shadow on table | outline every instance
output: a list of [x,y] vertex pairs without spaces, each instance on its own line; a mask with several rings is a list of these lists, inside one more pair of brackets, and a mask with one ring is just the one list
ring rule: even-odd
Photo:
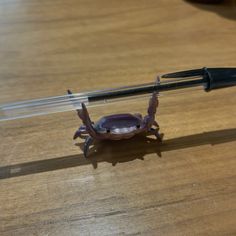
[[208,11],[214,12],[224,17],[232,20],[236,20],[236,0],[183,0],[201,9]]
[[89,158],[85,159],[82,154],[61,157],[45,160],[36,161],[0,167],[0,179],[4,179],[14,177],[44,172],[62,169],[84,165],[92,165],[96,169],[99,162],[107,162],[113,165],[119,163],[132,161],[136,159],[143,159],[146,154],[156,153],[157,156],[161,157],[161,153],[169,151],[187,148],[197,146],[210,144],[213,145],[230,142],[236,140],[236,128],[234,129],[228,129],[208,132],[170,139],[162,141],[164,143],[157,143],[156,139],[141,136],[137,136],[129,140],[113,141],[106,141],[98,143],[93,147],[90,150]]

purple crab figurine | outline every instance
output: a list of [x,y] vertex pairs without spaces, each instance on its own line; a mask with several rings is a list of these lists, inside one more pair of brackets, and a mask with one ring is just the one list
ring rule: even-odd
[[[153,93],[149,101],[148,113],[143,119],[141,114],[116,114],[103,117],[95,123],[91,121],[88,111],[84,103],[81,103],[82,109],[77,109],[77,113],[79,117],[83,123],[75,133],[73,138],[75,139],[79,137],[85,139],[83,151],[85,157],[87,157],[89,146],[96,140],[115,140],[128,139],[138,134],[146,132],[148,134],[154,134],[159,142],[163,141],[162,140],[163,134],[159,134],[159,126],[155,119],[156,110],[158,106],[158,101],[157,92],[153,92]],[[72,92],[68,89],[68,93],[73,97]]]

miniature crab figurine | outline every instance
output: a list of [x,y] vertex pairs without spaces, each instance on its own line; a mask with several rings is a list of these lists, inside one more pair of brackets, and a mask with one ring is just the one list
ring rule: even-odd
[[[82,109],[77,109],[77,113],[79,117],[83,123],[75,133],[73,138],[75,139],[79,137],[85,139],[83,151],[85,157],[87,157],[89,146],[92,145],[95,140],[115,140],[128,139],[138,134],[146,132],[147,134],[151,134],[155,135],[158,141],[161,142],[163,134],[159,134],[159,126],[155,119],[156,109],[158,106],[158,101],[157,92],[153,92],[153,93],[149,101],[148,113],[143,119],[141,114],[116,114],[103,117],[95,123],[91,121],[89,114],[86,107],[84,103],[81,103]],[[69,94],[73,97],[72,91],[68,90],[68,94]]]

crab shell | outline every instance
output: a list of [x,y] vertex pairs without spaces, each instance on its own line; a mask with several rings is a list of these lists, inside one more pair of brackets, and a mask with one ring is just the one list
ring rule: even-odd
[[139,133],[143,131],[142,129],[142,125],[143,123],[141,114],[114,114],[116,115],[105,116],[100,119],[94,126],[95,130],[100,134],[106,134],[110,138],[108,139],[118,140],[126,138],[126,139],[130,138]]

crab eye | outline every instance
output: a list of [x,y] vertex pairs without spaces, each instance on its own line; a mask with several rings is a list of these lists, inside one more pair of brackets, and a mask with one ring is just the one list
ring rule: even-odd
[[140,128],[140,125],[136,125],[137,128]]

